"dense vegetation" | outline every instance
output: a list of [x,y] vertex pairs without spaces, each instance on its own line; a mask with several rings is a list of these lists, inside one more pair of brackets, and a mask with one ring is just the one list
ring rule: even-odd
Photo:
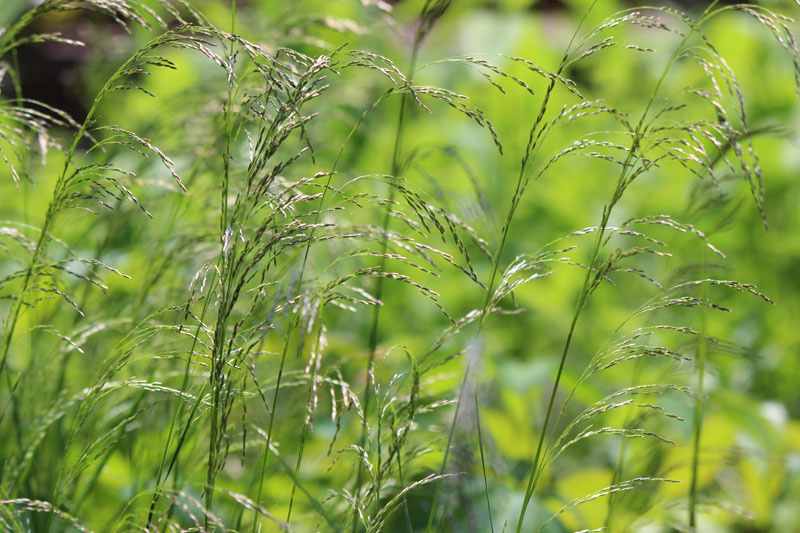
[[10,531],[660,531],[796,531],[800,523],[799,277],[798,88],[800,64],[793,2],[637,7],[621,0],[551,2],[415,0],[388,2],[153,0],[1,0],[0,25],[0,529]]

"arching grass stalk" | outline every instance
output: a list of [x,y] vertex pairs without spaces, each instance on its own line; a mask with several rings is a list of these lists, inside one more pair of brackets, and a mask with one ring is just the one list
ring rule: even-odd
[[[501,258],[504,251],[513,218],[521,200],[530,182],[527,174],[529,165],[550,130],[542,123],[548,109],[551,96],[560,77],[568,65],[573,44],[589,13],[598,0],[594,0],[581,19],[572,36],[555,75],[551,76],[536,118],[529,132],[529,138],[522,158],[513,196],[501,230],[500,240],[492,259],[491,272],[474,337],[479,338],[489,313],[498,277]],[[467,363],[461,383],[453,418],[450,428],[440,471],[426,530],[428,533],[432,531],[444,474],[446,470],[464,390],[469,380],[472,362],[470,358]],[[487,502],[490,508],[489,496],[487,492]]]
[[[156,486],[148,514],[147,527],[152,523],[155,507],[161,495],[162,485],[166,482],[175,466],[189,431],[194,416],[197,411],[202,400],[206,385],[204,384],[202,388],[198,393],[191,409],[165,472],[164,470],[169,448],[173,438],[174,431],[184,410],[184,402],[180,403],[173,416],[156,477]],[[199,320],[194,332],[191,346],[184,371],[181,392],[185,392],[188,387],[189,378],[191,373],[191,367],[203,322],[212,298],[206,298]],[[216,283],[216,271],[212,271],[211,286]]]
[[[156,285],[156,281],[163,273],[173,259],[174,250],[167,249],[167,241],[172,234],[179,213],[188,199],[189,195],[179,195],[175,202],[165,224],[165,228],[153,256],[161,258],[160,265],[150,272],[150,281],[146,282],[139,292],[131,311],[134,323],[139,322],[145,301]],[[177,435],[178,425],[185,410],[185,404],[181,402],[173,414],[163,452],[156,476],[156,487],[148,516],[148,527],[152,520],[155,506],[161,495],[163,485],[172,472],[203,394],[204,387],[193,404],[187,423],[180,436],[166,472],[164,470],[170,447]],[[208,307],[207,300],[201,313],[199,323],[195,330],[181,386],[179,390],[182,395],[188,390],[192,364],[194,360],[198,338]],[[113,453],[113,449],[109,449],[99,462],[90,481],[86,486],[81,496],[75,500],[75,510],[80,509],[82,503],[94,489]],[[115,228],[111,227],[107,232],[106,236],[96,249],[92,257],[99,258],[103,256],[115,232]],[[69,353],[60,362],[56,391],[61,390],[65,379]],[[183,180],[189,190],[198,174],[200,163],[199,159],[193,163],[191,173]],[[128,411],[129,416],[135,414],[144,398],[145,391],[142,391]],[[91,285],[85,284],[85,289],[78,307],[82,309],[89,300]],[[64,442],[63,428],[60,419],[56,426],[57,442]],[[148,380],[155,381],[153,368]],[[124,434],[126,428],[122,425],[119,429],[120,434]],[[211,284],[213,285],[216,272],[213,270]],[[178,484],[177,471],[173,483]],[[117,204],[123,203],[121,198]],[[93,272],[98,267],[93,266]]]
[[595,242],[588,263],[589,267],[584,278],[584,282],[579,295],[561,355],[553,386],[550,394],[543,424],[539,436],[537,447],[516,529],[517,533],[521,533],[525,515],[543,468],[541,459],[545,439],[547,434],[555,400],[571,345],[577,323],[591,293],[593,276],[601,275],[598,262],[603,243],[603,239],[613,209],[630,183],[649,166],[644,167],[641,173],[634,170],[634,162],[646,129],[645,122],[654,103],[662,84],[671,68],[684,51],[684,45],[694,33],[703,19],[713,8],[717,0],[715,0],[707,9],[696,25],[691,25],[691,31],[685,35],[669,60],[655,86],[652,94],[633,133],[631,145],[624,162],[610,202],[604,207]]
[[[316,228],[320,220],[327,195],[331,187],[331,181],[336,172],[340,160],[348,143],[369,113],[377,108],[386,98],[395,93],[396,87],[392,87],[384,93],[367,109],[363,112],[361,116],[352,127],[344,140],[334,161],[319,200],[310,239],[306,244],[303,260],[300,270],[300,274],[298,284],[302,284]],[[289,523],[300,467],[303,459],[304,445],[308,429],[308,424],[304,424],[301,436],[301,443],[296,462],[295,471],[287,519]],[[310,381],[308,392],[310,397],[314,383]],[[266,452],[262,464],[262,471],[265,466]],[[260,484],[258,501],[260,502],[261,488]],[[255,533],[255,520],[252,528]],[[381,276],[378,281],[382,283],[383,278]],[[283,366],[283,361],[280,367],[282,373]],[[398,455],[398,464],[400,464],[399,453]],[[276,407],[273,403],[273,412]]]
[[[0,374],[4,372],[12,339],[17,326],[21,310],[30,287],[36,276],[37,265],[50,239],[49,231],[57,215],[69,205],[68,189],[73,179],[88,168],[78,168],[70,174],[70,168],[74,161],[79,142],[86,137],[90,127],[94,120],[100,102],[110,93],[118,89],[113,84],[138,71],[133,68],[147,53],[161,44],[168,44],[181,30],[168,32],[150,42],[120,66],[106,82],[92,102],[82,123],[78,124],[69,119],[69,123],[76,128],[69,145],[64,151],[65,159],[62,169],[56,180],[40,231],[20,288],[9,316],[5,323],[3,333],[3,343],[0,349]],[[58,40],[57,36],[47,35],[35,35],[23,38],[18,38],[21,32],[36,19],[42,15],[54,10],[76,10],[85,9],[80,6],[63,6],[53,3],[43,2],[23,14],[15,24],[0,36],[0,57],[28,42],[40,42],[54,39]],[[135,9],[141,5],[136,0],[132,6],[111,1],[100,3],[89,1],[91,8],[113,17],[116,21],[124,26],[131,22],[147,27],[147,23]],[[21,87],[15,82],[16,89],[20,98]],[[150,8],[142,8],[150,13],[155,14]],[[11,392],[10,377],[6,378]]]
[[[348,142],[354,134],[369,112],[377,108],[382,101],[392,93],[392,88],[374,102],[372,106],[364,112],[360,118],[351,129],[343,143],[332,166],[319,200],[313,226],[310,232],[310,237],[306,245],[297,283],[298,286],[302,285],[314,236],[323,211],[323,207],[340,159]],[[288,343],[295,328],[297,321],[290,324],[281,357],[270,416],[270,423],[268,429],[265,449],[260,468],[259,482],[256,501],[260,506],[263,489],[263,482],[271,440],[273,421],[277,407],[277,399],[285,363],[285,355],[288,348]],[[304,445],[309,425],[304,425],[301,435],[301,444],[296,461],[289,507],[287,514],[287,523],[289,522],[301,466],[303,458]],[[254,511],[254,519],[252,525],[253,533],[257,530],[259,515],[257,507]],[[313,383],[309,383],[309,394],[310,396]],[[333,55],[342,48],[335,50]]]
[[[23,270],[21,285],[11,312],[4,325],[4,337],[0,362],[0,373],[5,370],[11,344],[20,319],[22,305],[30,305],[29,296],[36,291],[49,290],[38,287],[37,282],[39,276],[51,276],[59,270],[59,263],[51,264],[47,252],[48,243],[55,238],[50,232],[58,216],[67,209],[80,206],[79,201],[83,199],[95,199],[105,206],[104,197],[117,197],[96,181],[103,178],[96,176],[105,169],[109,172],[133,175],[105,164],[91,164],[80,167],[76,162],[79,142],[86,137],[90,140],[93,149],[106,145],[123,144],[131,147],[142,146],[139,152],[146,157],[145,150],[157,155],[175,178],[181,188],[186,190],[172,168],[174,164],[146,139],[116,126],[105,126],[98,128],[112,133],[99,142],[90,133],[99,106],[108,94],[123,88],[128,88],[129,76],[143,71],[146,65],[169,67],[170,62],[148,62],[148,55],[153,49],[163,45],[184,48],[200,49],[199,40],[183,34],[185,26],[176,30],[169,31],[150,41],[127,60],[108,79],[92,101],[84,121],[79,125],[63,114],[59,114],[75,131],[68,146],[62,150],[64,155],[63,168],[57,176],[42,224],[38,229],[39,235],[31,249],[27,268]],[[62,461],[53,488],[53,503],[57,508],[64,497],[62,486],[66,469],[66,461]],[[20,426],[16,414],[15,385],[10,387],[9,403],[18,433]],[[119,183],[117,187],[124,197],[144,209],[125,187]],[[75,423],[69,437],[63,447],[68,450],[76,432],[83,420]],[[109,2],[100,6],[99,10],[115,13],[117,3]],[[54,3],[44,3],[34,9],[38,15],[54,7]],[[94,259],[85,263],[117,272]],[[57,289],[48,291],[57,293],[72,303],[68,296]],[[81,276],[84,279],[101,285],[90,277]],[[90,192],[81,189],[88,181]],[[136,22],[145,25],[144,21],[132,16]],[[16,383],[21,383],[23,376],[21,372]],[[123,19],[117,18],[118,22],[123,23]],[[18,45],[19,41],[8,46]],[[158,18],[151,10],[151,15]]]
[[[153,49],[163,44],[191,47],[190,43],[181,43],[181,33],[183,29],[167,32],[152,40],[123,63],[106,82],[92,102],[85,119],[77,128],[65,153],[64,163],[56,181],[35,246],[30,253],[30,260],[24,274],[21,287],[15,299],[11,312],[4,325],[3,342],[0,351],[0,375],[4,372],[12,340],[18,324],[22,308],[40,269],[45,270],[46,266],[40,265],[40,261],[51,238],[50,230],[57,216],[71,205],[70,188],[77,179],[82,176],[82,172],[90,171],[94,166],[78,167],[71,172],[79,142],[87,135],[101,101],[110,93],[116,90],[115,84],[135,71],[136,65]],[[9,390],[12,413],[15,417],[14,387],[9,376],[7,372],[6,379]],[[147,142],[137,137],[132,132],[123,132],[138,142]],[[172,163],[165,157],[161,157],[168,167]],[[184,186],[173,172],[179,186]],[[148,146],[151,150],[155,150],[153,146]]]
[[[628,444],[627,440],[623,438],[618,452],[610,486],[615,486],[623,481],[623,477],[625,461],[625,456]],[[614,512],[614,507],[618,500],[619,496],[615,493],[609,493],[608,497],[606,517],[605,516],[604,527],[606,531],[612,531]],[[640,381],[640,376],[643,360],[639,359],[635,364],[631,380],[632,386],[637,386]],[[624,427],[628,428],[635,427],[636,416],[632,416]]]
[[[422,43],[432,29],[437,20],[442,17],[450,4],[450,0],[426,0],[418,19],[418,26],[412,47],[407,78],[410,91],[416,67],[417,59]],[[365,374],[365,387],[363,403],[364,420],[360,440],[361,449],[366,450],[368,434],[368,418],[374,375],[374,364],[377,347],[380,312],[380,305],[374,306],[369,333],[367,362]],[[391,164],[391,176],[395,179],[403,170],[402,155],[406,109],[410,102],[410,95],[405,91],[401,98]],[[388,233],[391,216],[391,209],[396,193],[395,187],[390,187],[389,198],[382,223],[382,233],[380,271],[384,271],[389,238]],[[361,488],[364,472],[363,460],[359,460],[356,478],[352,529],[353,533],[358,530],[358,519],[361,500]],[[381,302],[383,291],[383,276],[376,279],[375,298]],[[375,486],[375,503],[380,509],[380,486]]]
[[[698,374],[694,398],[693,427],[692,476],[689,492],[689,522],[696,528],[696,513],[697,467],[699,467],[699,445],[704,407],[703,396],[703,376],[705,369],[705,361],[709,345],[708,337],[700,335],[696,338],[697,346],[697,357],[695,361],[695,367]],[[733,138],[725,140],[714,155],[708,162],[708,167],[713,168],[721,161],[732,148],[733,143],[758,135],[779,133],[780,129],[770,126],[754,128],[747,132],[740,132]],[[622,440],[618,453],[610,486],[614,486],[623,481],[626,451],[628,447],[628,440]],[[609,493],[607,511],[604,526],[609,531],[614,525],[614,507],[622,495],[615,493]],[[644,361],[640,359],[636,361],[630,382],[635,386],[639,384],[639,379]],[[701,318],[700,325],[700,332],[704,331],[706,323],[705,317],[707,310],[701,306],[698,310]],[[707,250],[704,246],[703,274],[702,279],[707,278]],[[708,286],[701,284],[702,298],[708,300]],[[630,421],[628,427],[632,427],[635,416]]]
[[[218,260],[220,284],[217,290],[219,306],[214,335],[210,381],[211,387],[211,428],[205,502],[211,503],[209,492],[214,492],[215,478],[224,465],[227,453],[227,423],[235,398],[243,399],[243,394],[233,390],[233,373],[273,326],[272,321],[276,312],[275,306],[251,328],[246,322],[258,313],[263,297],[256,294],[249,310],[238,316],[237,306],[248,286],[260,273],[263,282],[272,263],[276,261],[279,254],[291,263],[297,257],[289,250],[306,242],[304,231],[309,227],[292,214],[295,203],[307,198],[294,192],[302,180],[275,194],[273,190],[280,173],[305,153],[306,148],[268,170],[266,166],[293,130],[299,130],[302,139],[308,141],[303,125],[315,116],[301,116],[299,109],[304,103],[318,96],[326,86],[321,86],[324,72],[330,69],[329,58],[323,56],[313,59],[292,52],[290,60],[296,61],[305,70],[295,76],[294,65],[284,65],[260,51],[256,46],[234,36],[227,36],[237,42],[254,63],[266,84],[260,99],[247,105],[275,104],[275,115],[270,117],[254,108],[258,131],[257,142],[251,151],[249,163],[246,168],[246,186],[237,193],[235,202],[224,225],[221,256]],[[267,406],[270,422],[262,465],[266,466],[276,415],[277,399],[281,384],[279,379],[274,393],[272,410]],[[279,372],[282,376],[292,332],[303,315],[293,312],[285,337]],[[286,296],[282,290],[276,297],[280,300],[284,295],[286,305],[291,306],[300,273],[296,269],[286,287],[293,293]],[[242,122],[230,127],[231,146],[241,130],[250,108],[245,106],[242,111]],[[262,331],[260,337],[245,342],[244,331]],[[229,69],[229,91],[234,87],[234,73]],[[260,212],[265,205],[273,207],[265,214]],[[263,485],[263,475],[259,482],[259,498]],[[237,90],[243,86],[240,79],[235,84]],[[323,177],[323,173],[307,179],[311,180]],[[303,341],[298,346],[298,354],[302,352]],[[233,97],[228,111],[233,112]],[[274,306],[281,305],[276,299]]]

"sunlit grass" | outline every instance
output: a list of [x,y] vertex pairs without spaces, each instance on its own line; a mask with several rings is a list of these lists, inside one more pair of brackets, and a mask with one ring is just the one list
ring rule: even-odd
[[[790,113],[765,115],[749,104],[750,91],[764,83],[757,62],[725,57],[737,49],[718,21],[749,19],[747,39],[784,62],[782,103],[799,68],[792,21],[760,7],[713,5],[688,14],[667,7],[613,12],[611,4],[585,6],[571,18],[553,12],[526,15],[525,24],[556,33],[560,44],[484,53],[434,56],[450,32],[466,32],[503,15],[438,1],[356,6],[345,13],[310,4],[260,32],[273,11],[249,5],[123,1],[73,3],[51,0],[20,14],[0,35],[4,83],[0,111],[2,170],[0,241],[3,327],[0,362],[0,528],[12,531],[120,530],[529,531],[701,531],[704,523],[771,531],[791,522],[797,479],[787,464],[800,448],[800,436],[789,396],[765,402],[756,337],[781,310],[781,296],[757,288],[737,266],[754,260],[724,233],[730,226],[757,242],[772,222],[771,174],[780,166],[768,143],[787,135]],[[86,100],[89,112],[79,121],[43,103],[26,100],[15,49],[65,38],[28,32],[41,16],[77,9],[90,25],[107,19],[128,30],[128,54]],[[787,345],[774,340],[766,355]]]

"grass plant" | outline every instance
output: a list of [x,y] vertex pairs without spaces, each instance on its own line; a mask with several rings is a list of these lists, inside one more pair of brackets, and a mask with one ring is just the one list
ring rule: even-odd
[[[0,529],[11,531],[642,531],[702,531],[705,523],[734,530],[779,531],[800,517],[790,506],[800,491],[792,459],[800,450],[800,415],[790,391],[775,399],[756,384],[737,391],[738,374],[757,382],[766,374],[746,324],[767,325],[784,310],[750,280],[736,281],[749,250],[725,235],[768,235],[770,174],[779,174],[776,147],[788,144],[792,100],[770,119],[768,103],[748,104],[770,62],[738,74],[743,59],[728,56],[740,26],[765,58],[783,60],[780,84],[800,94],[800,57],[792,19],[762,6],[710,2],[698,11],[592,2],[568,13],[526,14],[525,27],[556,32],[561,49],[526,42],[521,51],[443,51],[455,31],[477,41],[484,22],[503,10],[444,0],[335,6],[309,1],[296,9],[280,3],[144,0],[11,2],[0,33],[0,173],[7,178],[0,191],[0,314]],[[120,59],[93,87],[82,118],[27,97],[20,51],[30,46],[110,51],[103,30],[115,35]],[[766,497],[746,488],[777,476]],[[786,199],[799,189],[778,180]],[[789,284],[785,296],[792,304],[800,290]],[[85,44],[72,37],[70,23],[81,29]],[[772,233],[791,232],[780,219]],[[766,237],[759,253],[774,252]]]

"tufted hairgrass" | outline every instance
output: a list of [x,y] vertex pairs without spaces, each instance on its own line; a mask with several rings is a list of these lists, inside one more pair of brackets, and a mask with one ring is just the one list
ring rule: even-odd
[[[756,286],[713,274],[725,255],[699,222],[659,211],[642,213],[629,198],[642,181],[678,174],[698,181],[699,212],[723,207],[734,177],[744,184],[766,229],[765,176],[754,138],[777,131],[750,118],[742,83],[706,28],[734,12],[748,16],[777,40],[800,81],[800,56],[788,18],[759,6],[710,4],[696,16],[670,7],[635,8],[598,19],[596,1],[583,13],[554,68],[514,55],[474,55],[423,60],[423,49],[454,8],[448,0],[421,1],[400,60],[381,50],[314,36],[371,34],[355,20],[288,17],[266,38],[233,0],[227,27],[205,3],[161,0],[46,0],[24,11],[0,33],[0,76],[10,80],[0,102],[0,158],[20,198],[36,183],[35,213],[1,222],[3,323],[0,366],[0,528],[11,531],[224,530],[436,531],[448,529],[543,531],[572,527],[576,510],[604,498],[603,520],[586,520],[584,531],[634,530],[640,518],[678,527],[651,509],[669,508],[657,487],[682,483],[683,527],[696,531],[701,505],[706,376],[714,353],[745,353],[744,349],[707,331],[711,314],[730,312],[722,292],[773,304]],[[139,44],[93,94],[83,121],[24,95],[16,53],[23,45],[86,45],[58,34],[29,31],[42,16],[74,12],[111,21]],[[512,428],[527,444],[526,459],[502,455],[496,423],[514,388],[492,377],[493,359],[509,346],[503,328],[516,323],[531,337],[525,358],[546,358],[552,372],[526,423]],[[547,181],[565,181],[566,163],[581,157],[605,188],[595,223],[536,228],[535,245],[521,233],[531,197]],[[582,77],[598,57],[624,47],[658,70],[638,106],[618,103]],[[438,120],[476,131],[492,157],[518,161],[512,176],[475,176],[458,146],[412,137]],[[449,68],[475,75],[501,108],[518,92],[526,100],[510,132],[500,127],[478,94],[423,83]],[[594,446],[608,450],[609,483],[570,498],[553,488],[562,460],[599,461]],[[560,301],[572,309],[559,327],[535,331],[524,323],[531,290],[564,278]],[[670,476],[674,465],[632,460],[636,442],[688,449],[688,480]],[[608,292],[625,298],[625,313],[602,348],[588,340]],[[155,81],[188,67],[196,69],[188,87],[163,98]],[[364,17],[399,31],[389,4],[363,1]],[[471,208],[459,209],[453,168],[466,169]],[[680,245],[696,251],[686,268],[671,255]],[[425,160],[448,160],[443,175],[427,174]],[[380,154],[365,153],[369,135],[380,139]],[[547,338],[544,355],[532,336]],[[583,192],[563,186],[577,203]],[[638,39],[622,46],[615,34]],[[402,320],[425,322],[423,332]],[[679,424],[692,426],[681,442]]]

